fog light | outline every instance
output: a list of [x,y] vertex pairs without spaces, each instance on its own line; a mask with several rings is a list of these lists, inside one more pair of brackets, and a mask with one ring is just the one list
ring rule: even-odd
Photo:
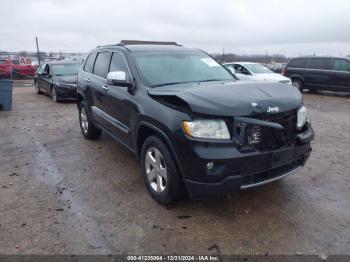
[[208,162],[207,164],[207,168],[208,170],[212,170],[214,166],[214,162]]

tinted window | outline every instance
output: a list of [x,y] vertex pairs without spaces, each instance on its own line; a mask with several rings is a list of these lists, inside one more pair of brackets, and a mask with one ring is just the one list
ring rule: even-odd
[[98,53],[95,63],[93,71],[93,75],[94,74],[100,77],[105,78],[107,77],[108,70],[110,62],[110,56],[111,56],[110,52],[102,52]]
[[296,58],[298,59],[293,59],[288,65],[288,67],[299,68],[305,68],[307,64],[308,60],[308,58]]
[[331,59],[327,58],[312,58],[309,65],[309,68],[312,69],[330,70],[331,69],[330,66]]
[[92,73],[93,67],[95,61],[96,55],[96,53],[93,53],[89,55],[87,59],[84,67],[84,71],[89,72],[87,73]]
[[350,62],[345,60],[339,59],[337,59],[334,61],[333,70],[340,71],[345,71],[349,72],[350,70]]
[[145,83],[153,87],[174,84],[202,82],[217,81],[235,81],[234,77],[218,63],[212,58],[202,52],[193,51],[195,52],[138,52],[132,53],[135,59],[136,63]]
[[53,74],[57,76],[70,75],[77,75],[80,68],[80,64],[55,64],[57,65],[53,65],[52,68]]
[[128,73],[128,70],[127,65],[123,56],[123,55],[117,52],[114,52],[112,58],[109,72],[118,71],[123,71],[127,73]]

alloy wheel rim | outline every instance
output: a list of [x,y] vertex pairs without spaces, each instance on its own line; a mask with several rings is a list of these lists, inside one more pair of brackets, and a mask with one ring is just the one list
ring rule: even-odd
[[301,85],[300,85],[299,81],[293,81],[292,84],[294,87],[299,88],[300,88]]
[[161,153],[157,148],[153,147],[152,147],[147,150],[145,158],[145,165],[147,178],[148,182],[151,187],[155,192],[159,193],[163,192],[166,188],[167,184],[167,170],[164,159]]
[[80,117],[80,121],[82,129],[85,134],[88,132],[88,124],[89,126],[88,122],[87,115],[84,107],[81,108]]

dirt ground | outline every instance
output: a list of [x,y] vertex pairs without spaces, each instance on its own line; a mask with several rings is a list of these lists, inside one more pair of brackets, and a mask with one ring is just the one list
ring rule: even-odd
[[79,129],[77,109],[74,103],[53,103],[48,96],[36,95],[32,86],[17,83],[14,93],[14,104],[12,112],[0,112],[0,254],[267,254],[350,254],[350,96],[315,94],[304,94],[305,103],[310,110],[313,126],[316,132],[312,155],[306,166],[298,173],[266,186],[233,194],[228,197],[201,201],[186,200],[165,208],[151,199],[143,183],[138,162],[129,151],[105,134],[97,142],[83,139]]

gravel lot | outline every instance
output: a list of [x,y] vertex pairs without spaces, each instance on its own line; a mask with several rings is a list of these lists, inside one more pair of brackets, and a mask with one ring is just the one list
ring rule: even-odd
[[315,94],[304,94],[305,104],[309,107],[316,135],[310,160],[302,171],[281,181],[255,189],[233,194],[227,197],[202,201],[183,201],[168,207],[161,206],[152,200],[145,188],[137,160],[129,151],[105,134],[97,141],[84,140],[80,132],[76,105],[72,103],[53,103],[48,96],[34,94],[33,87],[18,83],[14,91],[14,106],[12,112],[0,112],[0,254],[187,254],[350,254],[350,96]]

